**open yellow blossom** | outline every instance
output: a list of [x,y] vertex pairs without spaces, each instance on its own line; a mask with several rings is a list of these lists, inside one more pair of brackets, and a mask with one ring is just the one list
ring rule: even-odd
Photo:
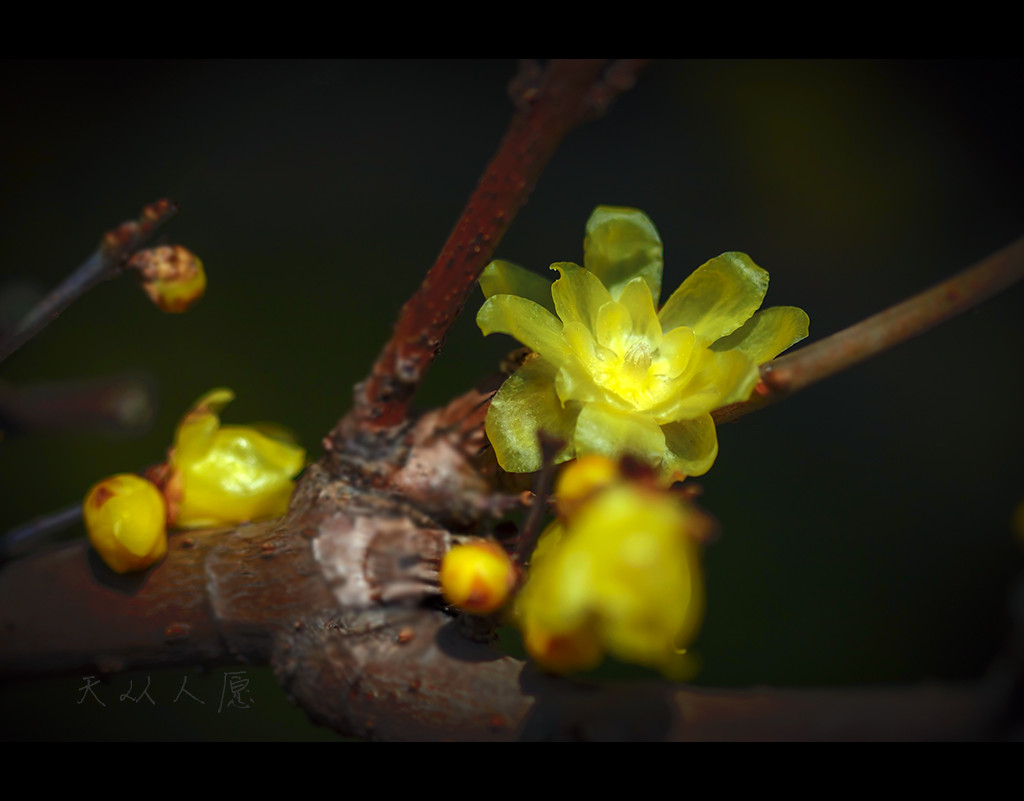
[[90,542],[109,567],[117,573],[141,571],[161,560],[167,553],[166,508],[163,496],[152,482],[133,474],[119,474],[103,480],[90,489],[83,505],[83,515]]
[[510,263],[495,261],[486,268],[479,281],[487,299],[476,319],[485,335],[498,332],[513,336],[536,353],[505,382],[492,401],[485,426],[501,467],[513,473],[539,470],[542,460],[537,434],[541,429],[567,443],[556,462],[591,452],[617,458],[628,453],[659,469],[666,476],[702,475],[712,466],[719,448],[711,411],[749,398],[759,378],[758,367],[808,335],[808,316],[796,307],[775,307],[758,311],[767,290],[768,274],[743,253],[725,253],[700,266],[657,311],[663,265],[661,240],[652,222],[641,212],[630,208],[598,207],[587,221],[583,268],[567,262],[551,265],[561,275],[553,284]]
[[304,466],[305,452],[275,427],[220,425],[219,412],[235,398],[231,389],[214,389],[200,398],[178,426],[174,445],[170,452],[170,477],[164,490],[172,507],[171,522],[175,527],[190,528],[224,525],[280,515],[285,512],[294,486],[294,478]]
[[686,678],[694,665],[685,652],[703,617],[703,595],[698,540],[707,527],[707,517],[673,493],[652,486],[623,479],[604,486],[544,531],[532,558],[528,581],[516,599],[516,617],[526,649],[541,667],[560,674],[597,666],[606,652],[626,662],[652,667],[673,679]]

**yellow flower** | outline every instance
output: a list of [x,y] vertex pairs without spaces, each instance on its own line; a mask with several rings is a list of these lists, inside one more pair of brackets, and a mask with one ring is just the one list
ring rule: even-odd
[[662,248],[658,232],[644,213],[628,208],[598,207],[587,221],[583,268],[567,262],[551,265],[561,275],[553,284],[508,262],[492,262],[480,277],[486,300],[476,319],[485,336],[497,332],[510,334],[537,354],[512,375],[492,400],[485,426],[501,467],[514,473],[539,470],[542,460],[537,434],[543,430],[567,443],[556,462],[591,452],[617,458],[626,452],[659,469],[665,476],[702,475],[712,466],[719,448],[711,411],[748,399],[759,378],[758,367],[808,335],[808,316],[796,307],[774,307],[758,311],[767,290],[768,274],[743,253],[725,253],[700,267],[656,310],[661,288]]
[[464,611],[479,615],[489,614],[501,608],[507,601],[517,581],[516,569],[506,551],[497,543],[488,541],[454,546],[444,557],[440,571],[440,581],[443,594],[448,601]]
[[103,480],[92,487],[86,497],[83,507],[83,515],[90,542],[109,567],[117,573],[140,571],[161,560],[167,552],[166,519],[166,506],[160,491],[149,481],[134,474],[120,474]]
[[177,527],[190,528],[224,525],[280,515],[285,512],[294,486],[293,479],[304,466],[305,451],[282,434],[281,430],[267,426],[262,427],[221,425],[218,414],[235,396],[230,389],[215,389],[200,398],[178,426],[174,446],[170,452],[171,476],[164,490],[172,506],[171,523]]
[[[686,678],[693,666],[685,651],[700,625],[703,611],[703,586],[700,569],[698,539],[707,528],[706,516],[675,495],[652,486],[623,479],[600,488],[571,513],[550,525],[542,535],[531,562],[529,579],[515,601],[516,618],[528,653],[544,668],[560,674],[597,666],[606,652],[623,661],[655,668],[672,679]],[[572,485],[573,462],[567,469],[561,484]]]

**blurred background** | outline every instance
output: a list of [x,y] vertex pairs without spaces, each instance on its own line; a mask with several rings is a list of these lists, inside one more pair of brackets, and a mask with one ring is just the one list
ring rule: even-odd
[[[430,267],[513,112],[505,91],[516,61],[315,61],[0,62],[0,324],[8,323],[91,253],[102,234],[161,196],[177,200],[182,211],[161,233],[202,257],[210,280],[206,297],[184,316],[161,315],[129,278],[100,285],[0,368],[0,380],[10,387],[129,374],[153,383],[159,401],[139,437],[68,431],[0,440],[0,531],[76,501],[101,477],[162,459],[179,417],[197,397],[216,385],[234,388],[238,399],[223,415],[228,422],[275,421],[291,426],[315,459],[321,438],[349,406],[352,386],[366,374],[401,305]],[[777,406],[720,429],[721,455],[703,484],[703,503],[722,523],[722,536],[707,552],[708,615],[696,647],[704,662],[697,683],[712,686],[821,686],[977,678],[998,652],[1007,626],[1007,592],[1024,565],[1024,535],[1011,522],[1024,497],[1024,288],[1018,286],[963,317]],[[743,250],[772,274],[766,305],[798,305],[810,313],[812,342],[925,288],[1024,235],[1023,62],[655,61],[605,117],[571,132],[496,253],[544,274],[552,261],[581,261],[584,222],[596,204],[634,205],[651,215],[666,244],[665,298],[697,265],[726,250]],[[115,678],[101,685],[108,706],[77,702],[82,676],[0,684],[0,735],[7,739],[331,739],[290,705],[268,671],[252,669],[253,708],[223,715],[208,708],[223,684],[223,670],[188,676],[188,689],[208,702],[187,712],[170,703],[187,672],[158,671]],[[482,298],[475,293],[419,397],[423,405],[441,404],[495,368],[514,341],[482,337],[472,320]],[[135,694],[150,676],[157,706],[117,701],[133,679]]]

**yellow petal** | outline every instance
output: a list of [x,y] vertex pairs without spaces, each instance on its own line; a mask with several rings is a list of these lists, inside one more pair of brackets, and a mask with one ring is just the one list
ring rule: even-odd
[[577,419],[574,441],[577,455],[595,453],[615,458],[628,454],[654,466],[660,463],[665,452],[665,439],[660,426],[646,415],[619,409],[603,403],[594,402],[585,404]]
[[695,359],[706,349],[700,346],[692,329],[685,327],[679,327],[669,331],[662,337],[659,349],[659,355],[663,362],[662,369],[666,378],[684,380],[686,372],[692,373],[696,366]]
[[621,305],[628,310],[633,335],[646,339],[652,343],[658,343],[662,337],[662,327],[659,320],[652,295],[648,285],[640,279],[634,279],[625,285],[619,298]]
[[287,426],[272,422],[263,421],[261,422],[251,423],[247,426],[253,429],[270,439],[288,445],[299,446],[299,439],[295,432]]
[[576,357],[579,364],[583,366],[591,373],[600,372],[605,364],[613,364],[616,358],[615,352],[608,348],[598,343],[593,331],[581,323],[577,322],[569,322],[563,326],[563,337],[567,346]]
[[592,605],[592,586],[591,573],[593,561],[587,558],[576,558],[563,525],[555,520],[541,535],[531,561],[528,581],[516,599],[516,615],[526,637],[534,632],[535,644],[526,648],[549,669],[568,670],[581,669],[602,656],[600,645],[594,640],[592,631],[587,631]]
[[698,336],[714,341],[733,332],[745,323],[761,305],[768,286],[768,273],[756,265],[746,254],[729,252],[710,260],[691,274],[666,302],[659,315],[664,331],[683,326],[691,327]]
[[602,402],[625,409],[631,408],[622,398],[595,383],[592,377],[578,370],[562,368],[558,370],[555,380],[555,389],[560,402],[564,405],[571,403],[577,403]]
[[571,351],[573,358],[566,359],[559,368],[555,380],[555,389],[563,406],[570,401],[604,400],[608,394],[597,382],[610,365],[614,363],[615,355],[612,351],[598,344],[591,330],[579,322],[568,322],[562,330],[566,344]]
[[551,295],[551,283],[546,279],[515,264],[501,260],[497,260],[490,263],[482,272],[479,281],[485,299],[498,294],[507,294],[519,296],[533,301],[554,313],[554,306]]
[[208,391],[194,403],[192,408],[189,413],[208,413],[218,414],[229,404],[236,398],[235,394],[231,389],[222,387]]
[[508,334],[553,364],[562,364],[571,356],[562,334],[562,324],[551,312],[534,302],[514,295],[501,294],[490,297],[483,305],[477,315],[477,323],[484,334],[501,333]]
[[632,333],[632,321],[629,310],[622,304],[611,300],[598,310],[594,331],[597,341],[603,346],[617,353],[625,352]]
[[558,369],[555,379],[555,389],[562,404],[573,401],[612,400],[611,394],[598,383],[603,381],[607,371],[613,367],[616,361],[615,353],[597,343],[592,333],[580,323],[570,322],[564,326],[564,337],[573,357],[566,359]]
[[252,426],[221,426],[218,414],[234,397],[232,390],[221,388],[212,391],[200,398],[179,425],[170,461],[178,477],[180,497],[176,498],[173,526],[186,528],[225,525],[280,515],[285,512],[294,486],[293,478],[301,471],[305,461],[305,451],[287,438],[282,427],[262,425],[269,435]]
[[623,486],[605,492],[582,510],[572,525],[573,546],[591,553],[596,565],[591,573],[593,606],[597,612],[602,640],[610,653],[626,661],[661,668],[672,663],[677,647],[688,643],[700,621],[703,605],[697,546],[687,534],[687,509],[671,497]]
[[208,392],[196,401],[180,423],[176,431],[175,442],[176,459],[187,461],[194,461],[202,458],[211,446],[220,424],[219,414],[225,406],[234,400],[235,396],[232,390],[225,388],[217,388]]
[[592,331],[596,330],[597,316],[601,307],[612,300],[606,288],[594,274],[568,262],[552,264],[551,269],[559,271],[561,277],[552,284],[552,296],[557,314],[563,323],[578,322],[584,325]]
[[557,552],[560,543],[565,533],[565,527],[559,518],[549,523],[538,539],[537,544],[531,556],[531,565],[535,565],[544,561],[547,555]]
[[626,285],[638,275],[645,281],[653,298],[659,299],[663,267],[662,244],[658,231],[648,217],[636,209],[622,207],[598,206],[587,222],[584,244],[584,266],[595,274],[605,285],[614,299],[619,299]]
[[698,353],[697,369],[687,380],[679,382],[677,391],[660,403],[650,408],[648,412],[661,424],[679,420],[689,420],[709,413],[720,407],[747,400],[759,380],[759,372],[756,366],[744,355],[738,351],[714,352],[704,349]]
[[662,429],[666,444],[666,456],[662,466],[663,472],[667,474],[677,472],[684,476],[697,476],[705,474],[714,463],[718,450],[717,433],[711,415],[707,414],[692,420],[686,420],[663,425]]
[[803,310],[795,307],[772,307],[757,312],[741,327],[731,334],[718,340],[710,348],[715,351],[736,350],[743,353],[756,365],[761,365],[769,361],[796,343],[807,337],[809,328],[809,317]]
[[573,430],[580,405],[571,401],[564,407],[555,392],[554,382],[555,368],[543,359],[537,358],[527,362],[508,378],[492,400],[485,421],[485,429],[489,440],[494,448],[499,465],[508,472],[534,472],[542,467],[542,456],[538,440],[538,431],[544,431],[566,442],[567,446],[554,460],[560,462],[572,457]]
[[242,426],[224,426],[217,433],[210,448],[200,461],[181,461],[175,456],[174,464],[182,474],[182,494],[175,525],[185,528],[224,525],[285,514],[294,485],[293,478],[302,468],[305,456],[303,449],[269,438],[250,428]]

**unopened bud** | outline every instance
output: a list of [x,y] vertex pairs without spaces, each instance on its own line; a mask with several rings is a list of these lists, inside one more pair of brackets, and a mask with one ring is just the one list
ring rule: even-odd
[[617,482],[622,477],[619,462],[602,455],[588,454],[580,457],[566,465],[562,470],[556,483],[555,494],[560,515],[570,516],[587,499],[597,492]]
[[504,606],[517,582],[517,571],[509,556],[501,546],[493,542],[482,541],[453,547],[444,557],[440,572],[441,589],[446,599],[461,610],[478,615],[487,615]]
[[133,474],[119,474],[103,480],[91,488],[84,501],[83,514],[90,542],[108,566],[118,574],[144,570],[164,557],[167,550],[166,521],[166,505],[160,492],[150,481]]
[[143,289],[154,303],[164,312],[173,313],[184,312],[203,296],[206,286],[206,277],[201,260],[181,245],[157,247],[136,252],[128,262],[128,267],[136,271]]

